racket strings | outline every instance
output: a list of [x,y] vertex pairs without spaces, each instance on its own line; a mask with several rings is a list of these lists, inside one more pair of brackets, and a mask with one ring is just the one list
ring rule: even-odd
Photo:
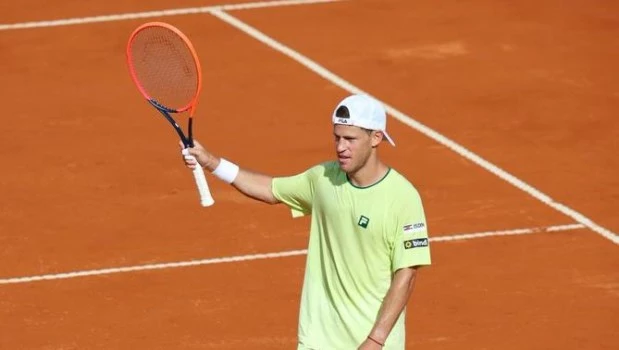
[[132,59],[131,64],[139,84],[150,98],[168,109],[179,111],[186,109],[193,101],[197,93],[199,81],[198,69],[192,52],[182,38],[168,29],[154,26],[143,29],[134,38],[130,47]]

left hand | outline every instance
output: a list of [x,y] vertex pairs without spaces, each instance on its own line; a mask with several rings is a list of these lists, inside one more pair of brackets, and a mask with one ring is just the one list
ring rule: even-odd
[[373,341],[369,339],[366,339],[358,348],[358,350],[381,350],[382,348],[382,346]]

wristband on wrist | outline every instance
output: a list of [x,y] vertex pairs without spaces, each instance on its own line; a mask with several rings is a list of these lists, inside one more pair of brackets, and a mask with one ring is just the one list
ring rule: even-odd
[[212,174],[230,185],[236,178],[239,172],[239,167],[235,164],[221,157],[219,165],[216,168],[212,173]]
[[381,346],[382,348],[384,345],[385,344],[378,341],[370,336],[367,337],[367,338],[377,344]]

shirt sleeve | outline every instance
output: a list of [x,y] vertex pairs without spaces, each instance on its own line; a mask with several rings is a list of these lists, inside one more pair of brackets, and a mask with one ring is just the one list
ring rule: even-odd
[[314,174],[317,168],[313,167],[297,175],[282,177],[275,177],[272,181],[272,191],[274,196],[280,201],[285,204],[291,209],[293,218],[311,214],[314,192]]
[[404,204],[399,207],[395,212],[397,216],[394,221],[395,223],[392,245],[392,271],[407,267],[431,265],[431,258],[428,231],[423,205],[420,197],[417,191],[413,191],[404,201]]

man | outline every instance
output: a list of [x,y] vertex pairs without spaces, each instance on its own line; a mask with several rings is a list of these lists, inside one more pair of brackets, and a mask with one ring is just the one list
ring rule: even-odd
[[[291,208],[293,216],[312,215],[308,252],[301,301],[298,331],[298,349],[336,350],[343,349],[405,349],[405,308],[414,286],[417,267],[431,264],[426,221],[421,199],[415,187],[399,173],[382,162],[378,155],[378,147],[384,139],[396,146],[386,132],[386,115],[383,105],[366,95],[351,95],[341,101],[336,107],[332,116],[334,137],[337,160],[315,165],[299,175],[275,178],[241,169],[233,163],[208,153],[198,142],[189,151],[200,165],[247,196],[270,204],[283,203]],[[191,168],[196,167],[196,162],[186,158],[184,163]]]

